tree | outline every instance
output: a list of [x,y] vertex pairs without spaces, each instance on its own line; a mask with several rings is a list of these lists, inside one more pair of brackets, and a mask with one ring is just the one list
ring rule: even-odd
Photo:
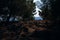
[[49,2],[47,3],[41,8],[42,12],[40,12],[40,14],[44,19],[45,20],[49,20],[53,21],[53,23],[51,27],[52,28],[57,31],[57,30],[60,31],[59,27],[60,29],[59,25],[60,27],[59,22],[60,24],[60,6],[59,5],[60,1],[58,0],[49,0]]
[[54,19],[52,17],[51,10],[50,1],[46,0],[42,0],[42,1],[44,5],[42,8],[39,8],[43,11],[38,13],[41,15],[39,16],[43,16],[41,17],[45,20],[49,19],[48,20]]
[[[32,18],[32,16],[33,15],[32,12],[34,7],[33,0],[30,1],[28,0],[27,2],[26,0],[10,0],[8,1],[8,0],[5,1],[5,0],[3,0],[2,4],[3,3],[1,6],[3,7],[3,6],[8,8],[8,10],[2,10],[2,11],[4,11],[4,12],[1,12],[1,15],[3,13],[3,15],[6,15],[9,14],[9,16],[7,17],[7,21],[9,21],[10,17],[13,16],[15,18],[16,16],[21,16],[23,18],[23,20],[27,18],[29,19]],[[7,2],[5,3],[5,2]],[[5,4],[3,5],[3,4]],[[3,9],[3,8],[2,9]],[[1,9],[0,10],[1,10]]]
[[[59,14],[60,16],[59,12],[58,8],[59,10],[59,1],[57,0],[52,0],[54,1],[50,0],[47,0],[43,1],[45,0],[41,1],[45,4],[44,5],[41,9],[42,10],[42,14],[40,11],[40,14],[44,19],[55,20],[59,19]],[[47,2],[46,3],[46,1],[47,1]]]

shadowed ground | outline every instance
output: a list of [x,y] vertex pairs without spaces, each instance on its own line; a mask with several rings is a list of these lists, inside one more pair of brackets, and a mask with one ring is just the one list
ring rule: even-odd
[[40,21],[30,20],[32,21],[27,21],[13,22],[1,22],[0,25],[0,40],[56,40],[56,39],[58,32],[59,31],[57,31],[51,27],[54,26],[52,24],[54,23],[48,20],[44,20]]

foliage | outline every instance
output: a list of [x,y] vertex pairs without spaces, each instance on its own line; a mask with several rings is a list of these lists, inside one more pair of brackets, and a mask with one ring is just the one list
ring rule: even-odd
[[[10,1],[6,0],[7,1],[3,0],[4,1],[1,0],[1,4],[0,2],[1,5],[0,6],[2,6],[0,9],[1,10],[3,11],[0,11],[0,14],[4,13],[2,14],[5,15],[5,16],[9,14],[9,17],[6,19],[9,20],[11,16],[16,17],[16,16],[20,16],[24,19],[23,20],[26,18],[30,18],[29,19],[34,17],[31,17],[32,14],[33,16],[32,12],[34,8],[33,0],[29,1],[29,0],[28,1],[24,0],[8,0]],[[9,8],[7,10],[3,10],[4,7],[5,9],[5,7]]]
[[45,20],[51,20],[49,21],[53,22],[51,28],[52,29],[54,29],[56,31],[60,31],[59,27],[60,29],[60,4],[59,6],[60,1],[58,0],[49,0],[49,2],[48,2],[41,8],[42,12],[40,12],[40,17],[41,15],[44,19]]
[[44,6],[40,9],[42,10],[42,14],[40,11],[40,15],[45,19],[53,20],[60,19],[58,18],[60,14],[59,13],[59,9],[58,11],[59,7],[59,3],[58,2],[60,1],[56,0],[50,0],[46,3],[45,1],[48,1],[47,0],[43,1],[44,3]]
[[51,12],[53,10],[49,9],[48,10],[48,5],[46,5],[42,11],[41,15],[44,19],[45,21],[45,19],[52,20],[53,18],[53,16]]

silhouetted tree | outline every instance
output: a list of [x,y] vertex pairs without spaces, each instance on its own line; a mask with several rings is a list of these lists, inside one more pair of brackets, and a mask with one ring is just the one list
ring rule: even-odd
[[50,0],[44,0],[46,1],[43,0],[42,1],[44,4],[45,5],[41,8],[42,12],[43,13],[40,13],[41,16],[46,19],[53,20],[58,20],[59,18],[59,14],[60,16],[59,12],[58,8],[59,10],[59,1],[57,0],[52,0],[54,1]]
[[[9,14],[8,18],[7,16],[7,21],[9,21],[9,20],[12,15],[15,19],[16,16],[20,16],[24,19],[22,20],[34,18],[31,16],[33,16],[32,12],[34,7],[33,0],[29,1],[30,0],[26,1],[28,0],[1,0],[0,6],[2,6],[0,9],[0,11],[1,9],[0,14],[6,15],[5,16]],[[4,9],[3,10],[3,8],[4,8]]]
[[[60,6],[59,5],[60,1],[58,0],[50,0],[46,3],[45,3],[43,7],[41,8],[42,12],[40,12],[40,14],[44,19],[45,20],[49,20],[53,21],[53,23],[51,27],[53,29],[56,31],[58,30],[59,31],[60,26],[59,28],[60,24],[59,26],[60,20]],[[46,1],[47,1],[48,0],[46,0]]]

